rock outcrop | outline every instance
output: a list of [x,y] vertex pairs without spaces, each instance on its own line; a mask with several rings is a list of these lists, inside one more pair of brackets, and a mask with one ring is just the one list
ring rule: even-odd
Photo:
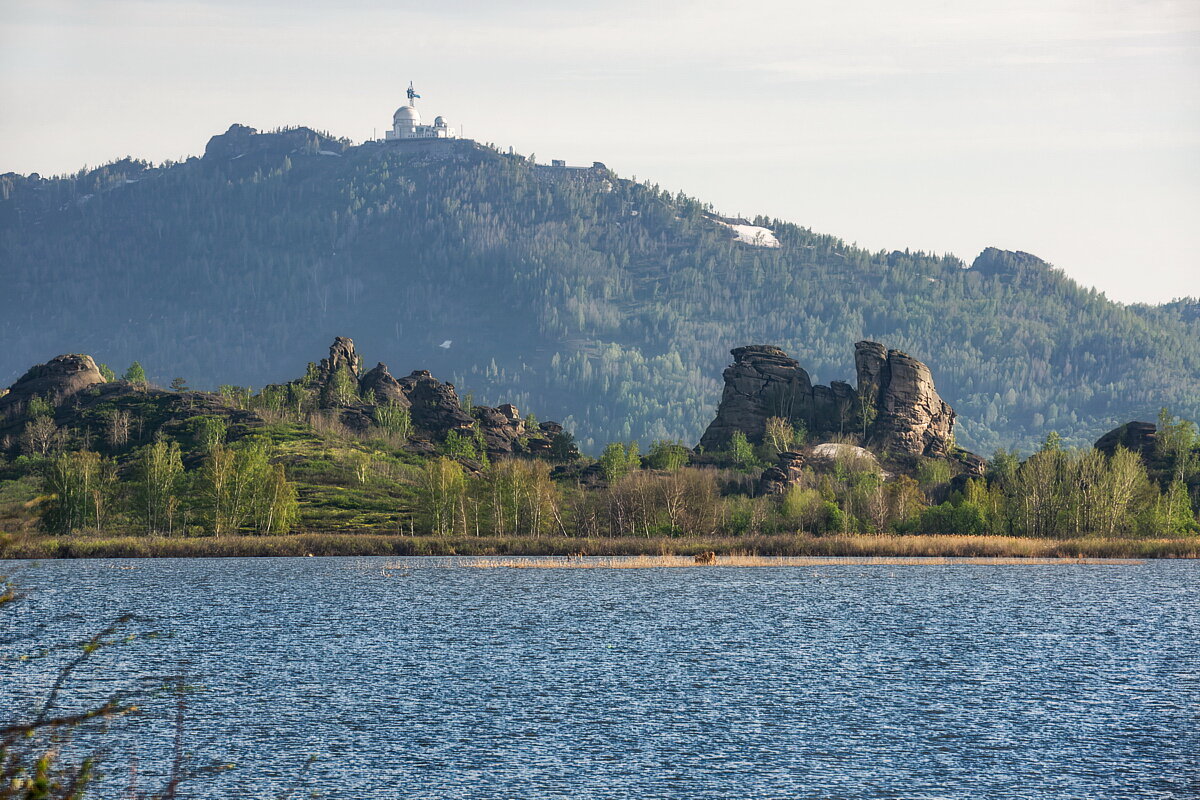
[[[441,382],[425,370],[417,370],[402,378],[396,379],[382,362],[367,372],[362,372],[362,358],[349,338],[337,337],[331,346],[329,357],[319,363],[309,378],[293,382],[313,393],[322,407],[336,410],[342,422],[354,429],[365,429],[374,423],[373,406],[394,403],[408,409],[423,452],[435,452],[435,442],[443,441],[452,432],[481,441],[487,454],[492,457],[526,453],[534,455],[550,455],[553,449],[555,437],[564,430],[557,422],[543,422],[535,430],[529,430],[518,409],[509,403],[498,407],[474,406],[469,410],[464,409],[453,384]],[[333,391],[335,377],[344,369],[357,383],[358,394],[347,403]]]
[[381,362],[360,378],[359,383],[360,394],[365,398],[373,398],[377,404],[395,403],[407,408],[412,405],[398,380],[391,375],[386,365]]
[[471,415],[464,411],[453,385],[439,381],[426,370],[417,370],[398,380],[402,390],[410,402],[412,422],[417,427],[443,438],[451,431],[470,433],[474,427],[474,421]]
[[67,354],[58,356],[43,364],[39,364],[31,368],[0,397],[0,417],[8,417],[23,413],[29,401],[36,396],[57,406],[72,395],[88,387],[106,382],[91,356],[79,354]]
[[870,448],[897,456],[947,457],[953,449],[954,411],[937,395],[928,366],[901,351],[888,349],[879,343],[864,341],[854,345],[858,388],[836,381],[827,386],[813,385],[807,372],[777,347],[762,344],[733,349],[734,363],[724,371],[725,386],[715,419],[702,436],[700,446],[709,452],[727,449],[734,433],[740,431],[753,443],[762,443],[767,418],[782,417],[803,423],[809,433],[818,436],[837,433],[862,432],[864,416],[868,422],[863,440]]
[[1111,457],[1119,447],[1123,447],[1140,455],[1146,464],[1151,464],[1156,460],[1157,428],[1156,423],[1130,421],[1104,434],[1094,444],[1095,449],[1100,451]]
[[865,440],[868,445],[880,451],[912,456],[947,457],[953,448],[953,431],[955,412],[936,392],[930,370],[925,364],[898,350],[885,350],[879,343],[865,341],[855,344],[860,398],[865,398],[875,411],[875,417],[868,429]]
[[786,451],[779,454],[777,464],[764,470],[759,479],[757,490],[757,495],[778,495],[785,494],[790,488],[801,480],[805,459],[803,455],[797,452]]
[[1014,276],[1029,271],[1047,270],[1050,265],[1036,256],[1022,251],[1008,251],[989,246],[978,255],[970,267],[970,271],[989,276]]
[[853,408],[854,390],[843,382],[834,382],[829,386],[814,386],[807,372],[778,347],[767,345],[753,345],[733,349],[734,362],[723,373],[725,385],[716,417],[702,436],[699,446],[709,452],[727,449],[734,433],[740,431],[753,443],[762,443],[766,421],[769,417],[784,417],[803,421],[809,430],[837,430],[836,421]]
[[335,337],[329,351],[329,358],[322,359],[318,368],[323,383],[330,381],[333,377],[342,367],[346,367],[354,378],[358,379],[361,371],[362,357],[356,352],[353,340],[346,337]]
[[276,157],[297,153],[317,155],[323,153],[341,154],[346,147],[343,143],[305,127],[301,127],[270,133],[259,133],[255,128],[235,123],[224,133],[211,137],[206,146],[204,157],[205,162],[228,162],[247,156],[263,155]]

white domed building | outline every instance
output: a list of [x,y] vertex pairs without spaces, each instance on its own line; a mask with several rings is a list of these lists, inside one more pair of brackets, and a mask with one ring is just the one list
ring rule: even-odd
[[455,130],[448,125],[442,116],[437,116],[432,125],[423,125],[420,113],[415,105],[415,100],[421,96],[415,92],[411,82],[407,91],[408,103],[396,110],[393,116],[393,125],[391,130],[386,132],[385,141],[421,139],[451,139],[456,138]]

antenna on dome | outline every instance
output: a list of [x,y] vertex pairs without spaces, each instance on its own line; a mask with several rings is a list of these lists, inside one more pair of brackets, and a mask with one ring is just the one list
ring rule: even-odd
[[409,101],[409,105],[415,107],[414,100],[421,97],[414,89],[413,84],[410,80],[410,84],[407,90],[407,96]]

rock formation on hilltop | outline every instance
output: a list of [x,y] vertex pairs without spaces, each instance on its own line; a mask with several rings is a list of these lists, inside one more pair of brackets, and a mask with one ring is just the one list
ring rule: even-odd
[[107,382],[90,355],[66,354],[53,358],[49,362],[32,367],[5,392],[0,397],[0,418],[22,413],[34,395],[56,406],[72,395],[87,387]]
[[975,258],[969,269],[974,272],[988,276],[1014,276],[1027,272],[1048,270],[1051,266],[1040,258],[1027,252],[1002,250],[994,247],[988,247]]
[[269,133],[259,133],[255,128],[235,123],[225,133],[212,136],[206,146],[204,159],[209,162],[231,161],[249,155],[281,156],[299,152],[310,152],[340,154],[346,149],[343,142],[306,127],[300,127]]
[[709,451],[726,449],[735,431],[743,432],[751,442],[762,443],[768,417],[783,417],[803,424],[809,433],[817,436],[847,433],[860,433],[868,447],[897,456],[947,457],[953,448],[954,411],[937,395],[928,366],[899,350],[889,350],[877,342],[863,341],[854,345],[858,389],[834,380],[829,386],[813,385],[807,372],[777,347],[762,344],[733,349],[734,363],[724,371],[725,386],[717,415],[701,439],[700,446]]
[[[373,423],[372,406],[394,403],[408,409],[414,428],[436,441],[444,441],[451,431],[468,438],[479,438],[489,457],[525,453],[536,455],[550,453],[554,437],[564,432],[562,426],[554,422],[543,422],[535,429],[529,429],[517,408],[509,403],[495,408],[477,405],[465,410],[453,384],[437,380],[428,370],[416,370],[399,379],[392,376],[385,364],[381,363],[363,375],[362,358],[357,352],[353,340],[338,336],[331,345],[329,357],[321,360],[307,378],[294,381],[293,385],[312,390],[322,407],[338,410],[342,422],[356,429],[364,429]],[[349,397],[337,388],[338,375],[345,372],[358,390]]]

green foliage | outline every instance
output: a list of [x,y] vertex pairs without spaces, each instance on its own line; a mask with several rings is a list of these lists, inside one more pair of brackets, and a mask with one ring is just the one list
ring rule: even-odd
[[231,447],[219,444],[210,451],[197,475],[195,492],[203,515],[212,534],[218,536],[237,532],[245,528],[260,534],[287,533],[298,518],[299,509],[296,488],[288,481],[282,465],[271,463],[268,446],[263,441],[250,441]]
[[777,453],[789,450],[797,446],[802,446],[805,440],[804,423],[801,421],[797,422],[783,417],[771,417],[766,420],[765,426],[764,441]]
[[479,446],[473,433],[462,433],[452,429],[447,434],[440,448],[442,454],[453,459],[479,459],[481,455]]
[[218,386],[218,392],[224,401],[232,407],[240,409],[249,409],[253,392],[250,387],[225,384]]
[[407,407],[393,400],[374,407],[372,411],[377,425],[384,431],[406,441],[412,430],[411,413]]
[[466,479],[461,464],[445,456],[428,460],[420,474],[418,513],[427,532],[442,536],[463,533],[466,529]]
[[50,533],[69,534],[85,528],[102,531],[107,521],[117,482],[116,466],[112,461],[90,451],[60,453],[46,465],[43,480],[43,489],[49,497],[42,519],[42,525]]
[[160,439],[142,448],[137,457],[137,477],[135,511],[148,534],[170,534],[174,532],[175,519],[179,504],[178,494],[183,471],[180,446],[176,442]]
[[123,380],[135,385],[144,385],[148,383],[147,377],[144,369],[139,361],[133,361],[123,375]]
[[874,399],[865,392],[858,392],[856,403],[857,418],[860,433],[865,436],[877,416],[877,409]]
[[174,377],[170,382],[169,387],[171,391],[180,392],[188,391],[188,387],[185,379],[181,377]]
[[1174,418],[1164,407],[1159,414],[1155,442],[1156,454],[1167,463],[1172,480],[1178,482],[1187,482],[1200,473],[1200,432],[1192,421]]
[[53,417],[54,412],[54,405],[37,395],[33,395],[29,400],[26,409],[26,415],[32,419]]
[[343,364],[335,371],[329,384],[326,388],[327,402],[332,405],[349,406],[359,401],[358,384],[349,368]]
[[529,535],[540,537],[551,532],[559,520],[559,490],[551,479],[549,466],[546,462],[514,459],[504,459],[491,464],[480,477],[472,480],[465,507],[468,522],[477,534],[482,530],[498,535]]
[[193,438],[197,447],[202,453],[210,454],[220,447],[224,445],[227,434],[227,426],[223,418],[214,416],[197,417],[193,423]]
[[941,459],[922,459],[918,466],[916,479],[922,488],[927,489],[948,483],[951,478],[951,471],[948,463]]
[[571,461],[579,458],[579,452],[575,442],[575,436],[570,432],[565,430],[556,433],[551,437],[549,455],[553,460],[561,462]]
[[113,382],[116,378],[115,372],[105,363],[100,363],[98,366],[98,370],[106,382]]
[[762,466],[754,453],[754,449],[743,432],[735,431],[731,439],[729,459],[737,467],[743,469],[752,469]]
[[616,482],[633,470],[639,468],[641,464],[638,442],[634,441],[627,445],[620,443],[610,443],[605,449],[599,459],[599,463],[606,481],[610,483]]
[[983,535],[988,532],[987,521],[982,510],[972,503],[963,502],[956,506],[947,502],[925,509],[916,525],[917,532],[931,534]]
[[690,457],[690,451],[683,443],[676,440],[659,440],[652,443],[646,459],[646,465],[652,469],[674,471],[686,466]]

